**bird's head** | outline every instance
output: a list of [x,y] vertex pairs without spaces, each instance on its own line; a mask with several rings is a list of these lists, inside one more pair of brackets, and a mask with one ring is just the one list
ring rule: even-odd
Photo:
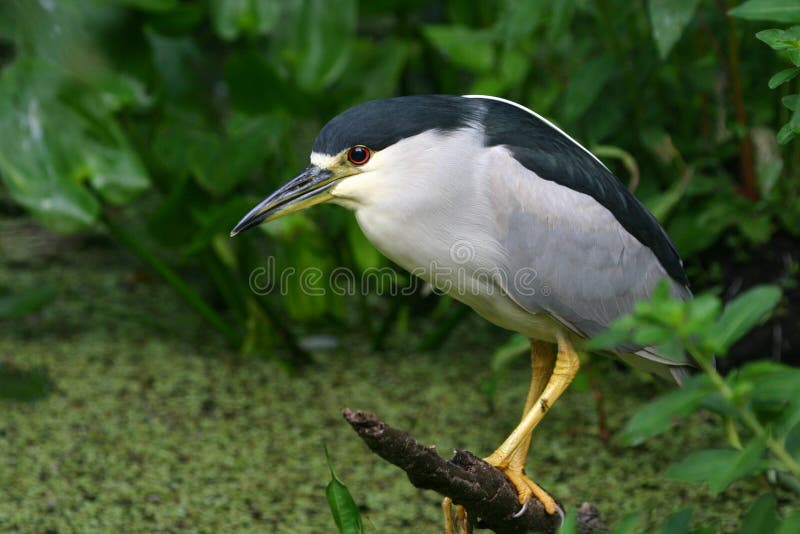
[[466,97],[439,95],[401,97],[367,102],[341,113],[323,127],[314,143],[309,166],[253,208],[231,231],[232,236],[260,224],[320,203],[333,200],[346,205],[388,193],[380,185],[389,175],[396,176],[398,170],[414,168],[421,158],[435,159],[443,156],[430,150],[430,139],[421,134],[432,132],[444,133],[467,127],[475,122],[475,108]]

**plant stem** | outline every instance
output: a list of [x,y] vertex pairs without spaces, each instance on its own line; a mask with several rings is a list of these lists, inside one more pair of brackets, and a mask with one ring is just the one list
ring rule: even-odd
[[736,400],[736,395],[729,385],[712,364],[709,358],[690,342],[685,340],[686,347],[726,401],[736,409],[745,425],[758,437],[764,439],[766,446],[770,451],[784,466],[790,472],[794,475],[800,477],[800,466],[786,450],[783,444],[772,438],[751,411],[741,406]]
[[110,219],[106,213],[101,213],[101,220],[112,237],[132,252],[167,282],[173,289],[232,345],[236,347],[240,344],[240,336],[222,317],[206,304],[202,297],[173,270],[148,250],[141,242]]
[[[744,100],[739,52],[739,42],[734,18],[727,15],[728,56],[730,73],[730,80],[733,92],[733,97],[736,120],[742,128],[742,138],[739,143],[740,151],[740,171],[743,182],[743,192],[751,200],[757,200],[758,196],[756,181],[753,146],[751,142]],[[729,0],[728,9],[733,8],[733,3]]]

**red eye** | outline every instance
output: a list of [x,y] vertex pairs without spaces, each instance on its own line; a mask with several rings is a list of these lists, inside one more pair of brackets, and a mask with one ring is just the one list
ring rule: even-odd
[[348,152],[348,159],[352,164],[357,165],[362,165],[366,163],[371,157],[371,153],[369,149],[364,146],[359,145],[351,148]]

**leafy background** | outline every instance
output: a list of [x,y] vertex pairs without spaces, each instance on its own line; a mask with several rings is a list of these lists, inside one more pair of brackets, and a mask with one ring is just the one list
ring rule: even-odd
[[[797,280],[800,225],[800,117],[800,42],[798,6],[786,0],[751,0],[741,3],[708,0],[471,2],[375,1],[142,0],[42,1],[6,0],[0,4],[0,231],[3,268],[14,274],[68,257],[80,261],[88,247],[100,247],[108,257],[125,254],[133,273],[128,283],[146,288],[160,282],[236,353],[277,361],[292,373],[314,360],[315,350],[358,336],[373,350],[409,343],[410,350],[433,350],[444,346],[461,324],[472,324],[469,312],[457,303],[420,292],[403,297],[309,295],[294,277],[280,291],[258,296],[248,285],[252,271],[274,258],[276,271],[314,267],[327,274],[340,265],[360,272],[373,266],[393,269],[388,284],[399,287],[410,282],[371,247],[346,211],[324,205],[230,240],[226,233],[251,206],[305,165],[314,135],[327,120],[356,102],[401,94],[482,93],[512,98],[551,118],[603,158],[667,227],[683,256],[696,293],[709,288],[726,301],[759,282],[779,285],[783,296],[772,318],[732,346],[718,366],[725,371],[755,357],[798,364],[800,341]],[[19,285],[10,274],[0,281],[0,317],[20,321],[56,302],[84,299],[92,290],[74,291],[56,275]],[[47,390],[49,378],[38,367],[28,374],[31,386],[22,396]],[[502,364],[486,385],[490,401]],[[104,268],[96,258],[86,264],[86,273]],[[9,364],[7,374],[18,382],[17,368]]]

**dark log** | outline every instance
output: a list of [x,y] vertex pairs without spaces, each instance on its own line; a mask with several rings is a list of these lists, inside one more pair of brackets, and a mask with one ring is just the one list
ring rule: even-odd
[[[431,489],[452,499],[454,503],[464,507],[469,518],[476,523],[477,528],[487,528],[499,534],[514,534],[534,531],[548,534],[556,532],[562,521],[560,514],[549,515],[538,500],[532,498],[523,511],[520,505],[515,488],[501,472],[470,452],[463,450],[456,450],[452,459],[447,460],[439,455],[433,446],[424,446],[406,432],[391,427],[370,412],[356,411],[345,409],[343,413],[344,417],[370,449],[385,460],[403,469],[414,486],[423,489]],[[596,507],[587,502],[578,509],[578,532],[581,534],[608,530],[601,521]]]

